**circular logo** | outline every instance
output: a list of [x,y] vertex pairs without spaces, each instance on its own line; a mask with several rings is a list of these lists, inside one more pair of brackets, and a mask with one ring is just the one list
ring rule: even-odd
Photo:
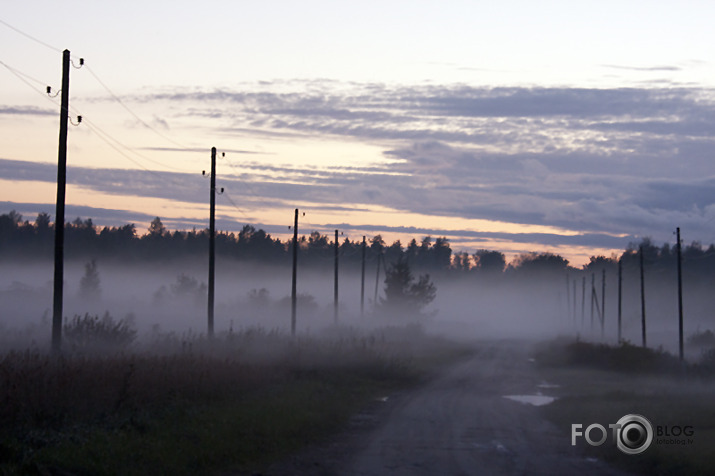
[[635,414],[630,414],[624,416],[618,420],[617,439],[617,445],[618,449],[627,454],[638,454],[643,452],[651,445],[653,438],[653,429],[651,423],[645,417]]

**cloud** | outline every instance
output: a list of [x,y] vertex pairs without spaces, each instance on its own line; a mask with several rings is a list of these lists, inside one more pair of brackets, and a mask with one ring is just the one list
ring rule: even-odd
[[647,67],[639,66],[610,65],[607,64],[602,66],[607,68],[623,70],[648,72],[681,71],[682,69],[681,67],[669,65],[653,66],[645,66]]
[[[293,144],[325,138],[380,147],[385,164],[349,167],[317,167],[261,163],[248,157],[240,158],[240,166],[219,177],[222,184],[241,203],[287,206],[298,201],[323,206],[339,203],[357,204],[355,208],[386,207],[410,213],[550,226],[578,232],[572,235],[479,235],[480,238],[503,239],[507,236],[536,242],[622,244],[621,235],[669,238],[673,226],[687,228],[705,242],[714,240],[709,228],[715,208],[712,153],[715,148],[715,91],[703,88],[667,87],[598,89],[588,88],[473,87],[465,84],[412,86],[371,83],[343,83],[322,81],[265,82],[236,89],[170,89],[137,95],[127,101],[171,106],[178,120],[198,120],[213,132],[225,135],[289,140]],[[108,193],[148,196],[203,204],[207,187],[200,177],[177,173],[71,168],[73,183]],[[0,160],[0,172],[25,180],[40,176],[53,181],[51,170]],[[647,71],[675,71],[669,66],[651,66]],[[231,152],[245,156],[261,152],[237,149]]]
[[0,106],[0,115],[20,115],[43,116],[55,116],[59,113],[54,110],[39,108],[35,106]]
[[[117,226],[130,223],[138,223],[150,221],[156,216],[154,215],[133,211],[67,204],[65,216],[66,220],[71,222],[78,217],[84,219],[91,218],[94,224],[100,226]],[[22,215],[24,220],[33,221],[38,213],[48,213],[54,221],[55,204],[29,203],[6,201],[0,201],[0,205],[1,213],[6,213],[11,210],[15,210]]]

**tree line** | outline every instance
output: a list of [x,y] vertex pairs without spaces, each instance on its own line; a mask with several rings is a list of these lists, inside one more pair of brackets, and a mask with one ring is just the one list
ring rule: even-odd
[[[134,260],[142,262],[205,256],[208,247],[209,229],[181,231],[167,229],[157,216],[142,235],[133,224],[103,227],[95,226],[91,218],[77,218],[65,225],[65,256],[69,259],[101,259]],[[379,234],[367,239],[366,259],[374,263],[381,254],[386,265],[403,260],[415,270],[456,274],[557,274],[573,270],[568,260],[557,254],[546,252],[523,253],[507,263],[505,255],[498,251],[481,249],[471,254],[466,252],[454,252],[447,237],[413,239],[405,246],[398,240],[388,245]],[[54,248],[54,225],[49,214],[40,212],[34,221],[25,220],[15,211],[0,215],[0,258],[51,258]],[[265,263],[288,263],[292,254],[292,240],[283,241],[251,225],[246,225],[237,233],[220,231],[216,233],[216,252],[218,257]],[[659,247],[646,238],[640,243],[631,243],[620,256],[593,256],[583,270],[615,269],[618,260],[622,259],[625,266],[637,266],[639,249],[643,251],[644,258],[649,267],[668,269],[676,265],[675,246],[667,243]],[[332,267],[334,252],[333,237],[314,231],[299,238],[301,266]],[[700,243],[694,242],[682,249],[683,261],[688,262],[690,273],[715,276],[715,244],[705,248]],[[347,236],[338,243],[341,266],[359,266],[362,259],[362,240],[351,241]]]

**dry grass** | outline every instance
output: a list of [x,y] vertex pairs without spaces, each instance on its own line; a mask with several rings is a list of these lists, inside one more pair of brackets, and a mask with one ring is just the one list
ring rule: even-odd
[[227,333],[212,339],[195,335],[156,334],[132,352],[109,355],[70,353],[57,358],[39,351],[9,352],[0,358],[0,472],[11,473],[144,474],[173,467],[172,474],[207,474],[231,467],[244,470],[267,462],[333,431],[366,401],[399,387],[416,383],[435,365],[457,357],[461,352],[443,340],[425,336],[418,328],[386,328],[368,333],[350,329],[335,329],[329,336],[292,338],[280,332],[255,329]]

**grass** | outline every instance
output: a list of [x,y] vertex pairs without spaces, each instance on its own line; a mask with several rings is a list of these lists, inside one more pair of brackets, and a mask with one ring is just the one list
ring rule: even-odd
[[[643,415],[650,420],[656,432],[654,443],[644,452],[637,455],[627,455],[617,450],[610,437],[601,447],[591,447],[581,440],[578,445],[590,455],[635,473],[654,475],[686,474],[691,475],[715,475],[715,408],[711,403],[715,395],[715,382],[711,372],[699,364],[682,365],[676,357],[659,350],[644,349],[627,344],[612,346],[582,342],[550,342],[537,351],[536,358],[545,380],[562,385],[553,391],[559,398],[552,404],[542,407],[543,414],[571,437],[571,424],[580,423],[585,427],[595,422],[605,426],[618,421],[622,416],[634,413]],[[674,445],[658,444],[657,427],[689,426],[693,426],[692,444]]]
[[421,381],[438,367],[461,356],[464,352],[440,339],[424,335],[418,328],[385,328],[369,333],[343,328],[326,338],[308,337],[292,338],[281,333],[255,329],[228,333],[211,340],[201,336],[155,335],[151,342],[133,352],[108,356],[69,354],[57,359],[38,351],[10,352],[0,359],[0,474],[75,474],[80,475],[203,474],[256,472],[307,444],[320,441],[341,428],[353,414],[372,399]]

